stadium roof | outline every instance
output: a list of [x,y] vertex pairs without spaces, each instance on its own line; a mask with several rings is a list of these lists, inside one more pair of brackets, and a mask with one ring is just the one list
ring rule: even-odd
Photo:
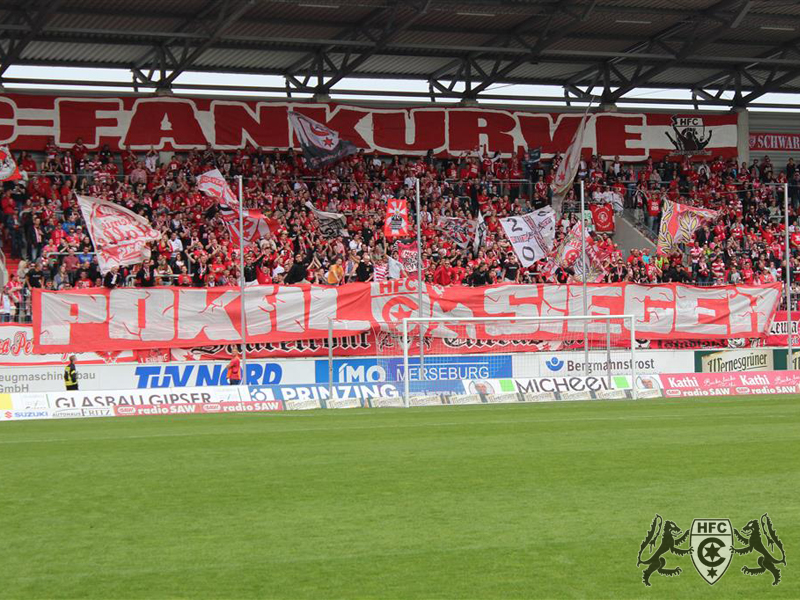
[[12,78],[5,74],[10,65],[113,68],[129,70],[132,80],[124,85],[135,91],[185,89],[179,79],[182,73],[207,72],[282,76],[287,93],[310,93],[326,96],[354,78],[426,80],[430,98],[472,100],[497,96],[497,84],[557,85],[569,101],[586,101],[592,93],[605,103],[626,102],[625,95],[638,88],[691,90],[695,103],[743,107],[771,92],[800,93],[800,0],[300,0],[30,0],[26,2],[0,0],[0,82],[37,82],[35,77]]

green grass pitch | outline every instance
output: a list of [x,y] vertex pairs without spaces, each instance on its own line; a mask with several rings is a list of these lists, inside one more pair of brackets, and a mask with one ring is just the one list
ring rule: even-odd
[[[95,598],[225,597],[337,598],[800,598],[800,397],[773,396],[721,399],[616,401],[399,409],[319,411],[299,413],[126,418],[2,423],[0,427],[0,598],[90,597]],[[680,577],[652,576],[652,588],[644,588],[636,555],[656,511],[686,529],[694,518],[730,518],[737,528],[768,511],[787,553],[781,584],[774,588],[769,574],[749,578],[740,572],[741,565],[755,563],[758,556],[736,557],[726,575],[712,588],[697,575],[689,557],[668,556],[668,567],[682,566]]]

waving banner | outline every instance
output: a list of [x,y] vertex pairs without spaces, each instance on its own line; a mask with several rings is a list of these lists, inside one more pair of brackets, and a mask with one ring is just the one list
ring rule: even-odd
[[392,239],[402,237],[406,237],[410,235],[410,231],[408,209],[407,201],[404,199],[389,199],[387,203],[387,212],[384,224],[384,234],[387,239]]
[[0,182],[5,181],[22,179],[22,177],[20,172],[11,152],[7,146],[0,146]]
[[[143,289],[130,288],[75,290],[56,292],[33,288],[34,352],[43,353],[205,346],[240,342],[239,288],[181,288],[159,287]],[[781,284],[702,288],[677,284],[648,285],[624,284],[587,285],[589,314],[635,314],[637,339],[698,339],[761,338],[766,335],[781,296]],[[248,343],[295,342],[306,339],[326,339],[330,317],[335,317],[335,338],[375,329],[397,332],[403,318],[418,313],[416,280],[394,280],[379,283],[354,283],[336,287],[310,285],[294,286],[253,286],[246,289]],[[582,313],[582,285],[498,285],[479,288],[424,286],[422,314],[429,317],[562,316]],[[575,320],[517,323],[514,335],[520,339],[543,340],[583,339],[583,324]],[[476,326],[473,338],[491,340],[497,332],[489,324]],[[455,335],[446,325],[438,324],[425,335],[440,338]],[[510,332],[503,327],[503,337]]]
[[161,235],[157,230],[153,229],[145,218],[123,207],[108,201],[92,197],[77,195],[78,203],[96,252],[99,268],[103,275],[115,267],[138,264],[150,257],[149,242],[160,240]]
[[[217,168],[202,174],[198,180],[198,189],[217,200],[220,214],[227,227],[232,240],[235,245],[239,246],[239,202],[237,197],[230,188],[225,179]],[[269,236],[272,230],[268,221],[259,210],[246,209],[243,217],[244,241],[244,246],[255,244],[264,236]]]
[[397,247],[399,259],[403,266],[403,267],[409,278],[416,279],[418,274],[418,246],[416,241],[408,244],[397,242]]
[[468,247],[473,241],[475,236],[476,222],[466,219],[461,218],[440,216],[437,222],[437,226],[450,241],[462,249]]
[[552,249],[555,236],[555,214],[552,207],[547,207],[521,216],[516,216],[499,219],[502,227],[522,265],[528,267],[546,256]]
[[305,206],[310,209],[315,216],[318,222],[318,228],[321,236],[326,239],[333,239],[339,237],[349,237],[349,233],[347,229],[347,222],[344,214],[323,211],[316,209],[311,202],[306,202]]
[[571,189],[580,164],[582,150],[588,115],[588,107],[586,112],[583,116],[570,144],[557,168],[551,187],[553,192],[552,199],[552,205],[557,215],[561,215],[561,209],[564,199]]
[[613,233],[615,229],[614,207],[610,204],[592,204],[588,206],[592,216],[592,220],[596,231],[600,233]]
[[677,249],[678,245],[692,240],[694,232],[706,222],[715,220],[720,212],[712,210],[699,208],[665,199],[663,206],[657,248],[659,252],[671,252]]
[[300,143],[309,166],[313,169],[317,169],[331,165],[345,157],[358,151],[355,145],[348,141],[341,139],[338,132],[296,111],[289,111],[289,118],[293,129]]

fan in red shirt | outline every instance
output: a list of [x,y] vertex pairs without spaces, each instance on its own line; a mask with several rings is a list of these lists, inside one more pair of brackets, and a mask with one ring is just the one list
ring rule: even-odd
[[227,374],[229,385],[240,385],[242,378],[241,361],[238,349],[234,349],[232,358],[227,368]]

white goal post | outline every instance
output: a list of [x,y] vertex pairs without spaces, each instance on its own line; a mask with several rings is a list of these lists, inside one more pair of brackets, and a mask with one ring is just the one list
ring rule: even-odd
[[[624,375],[631,385],[632,396],[636,399],[637,379],[635,319],[632,314],[620,315],[557,316],[539,317],[409,317],[402,320],[403,381],[406,406],[412,391],[418,393],[424,386],[426,374],[424,345],[416,342],[422,333],[427,339],[456,339],[469,343],[480,340],[505,348],[499,352],[512,355],[514,362],[514,379],[563,376],[606,377],[610,388],[614,375]],[[551,356],[546,373],[542,374],[542,358]],[[495,353],[481,354],[487,360],[491,360]]]

